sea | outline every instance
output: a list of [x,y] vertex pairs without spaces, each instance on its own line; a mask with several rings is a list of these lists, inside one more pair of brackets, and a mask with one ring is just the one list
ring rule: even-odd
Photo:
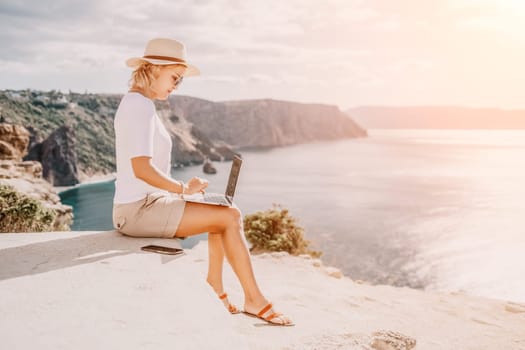
[[[349,278],[370,283],[409,287],[442,292],[460,292],[525,303],[525,130],[369,130],[369,137],[297,145],[285,147],[241,151],[244,160],[234,199],[244,215],[269,209],[276,205],[286,208],[304,229],[311,248],[323,252],[321,259],[325,265],[338,267]],[[60,193],[62,202],[73,206],[75,217],[72,230],[112,230],[111,213],[115,182],[107,181],[79,186]],[[210,180],[209,192],[224,192],[231,162],[219,162],[214,164],[218,171],[215,175],[203,174],[201,165],[173,169],[172,177],[186,181],[196,175]],[[208,237],[203,233],[182,242],[186,249]]]

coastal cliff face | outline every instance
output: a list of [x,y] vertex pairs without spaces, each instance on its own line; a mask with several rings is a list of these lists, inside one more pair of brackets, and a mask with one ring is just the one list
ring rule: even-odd
[[[316,104],[308,104],[271,100],[258,100],[214,102],[187,96],[172,96],[168,101],[155,101],[158,114],[163,121],[173,140],[172,161],[173,167],[204,163],[206,158],[216,161],[231,160],[235,149],[250,147],[274,147],[325,140],[366,136],[366,131],[335,106]],[[44,92],[31,90],[0,90],[0,119],[12,124],[25,126],[29,133],[23,136],[29,150],[23,160],[35,160],[43,164],[43,176],[55,186],[70,186],[96,175],[112,173],[116,171],[115,159],[113,119],[122,96],[115,94],[81,94],[72,92],[65,94],[55,91]],[[0,149],[5,149],[5,154],[11,154],[6,144],[0,144]]]
[[218,161],[227,160],[232,160],[234,153],[229,147],[224,147],[215,144],[201,131],[200,127],[188,121],[178,108],[174,108],[168,101],[155,101],[157,113],[162,120],[172,139],[172,162],[173,166],[184,166],[194,164],[202,164],[207,158]]
[[315,141],[367,136],[367,132],[335,106],[320,104],[307,104],[267,99],[259,100],[231,101],[217,103],[183,96],[171,96],[170,100],[187,120],[194,124],[214,142],[222,142],[236,148],[257,147],[276,147]]
[[74,130],[69,126],[63,125],[51,133],[47,139],[40,143],[36,143],[31,149],[29,153],[25,158],[27,160],[36,160],[43,164],[43,177],[51,183],[63,186],[71,186],[79,183],[77,167],[77,157],[75,149],[76,142]]
[[42,178],[42,164],[36,161],[23,161],[21,157],[27,153],[27,147],[29,143],[29,131],[22,126],[0,123],[0,167],[0,184],[8,185],[14,188],[17,192],[40,201],[44,207],[54,210],[58,214],[52,224],[53,229],[57,230],[68,229],[72,222],[73,216],[72,207],[62,204],[58,195],[51,184]]

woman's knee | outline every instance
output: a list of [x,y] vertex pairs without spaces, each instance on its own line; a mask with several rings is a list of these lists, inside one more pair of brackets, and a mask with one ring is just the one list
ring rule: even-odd
[[238,208],[236,207],[229,207],[227,212],[228,222],[228,226],[236,226],[240,227],[242,224],[242,214]]
[[208,231],[218,234],[223,234],[227,232],[241,231],[242,225],[242,215],[239,209],[235,207],[229,207],[227,208],[223,207],[219,209],[221,214],[217,217],[218,220],[215,224],[212,230]]
[[235,207],[229,207],[227,208],[223,207],[220,209],[220,215],[217,216],[217,220],[213,226],[213,229],[208,232],[212,232],[221,234],[233,228],[239,229],[242,224],[242,215],[239,209]]

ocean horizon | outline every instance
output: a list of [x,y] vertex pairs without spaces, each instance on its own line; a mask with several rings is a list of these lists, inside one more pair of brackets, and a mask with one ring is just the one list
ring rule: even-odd
[[[442,291],[462,291],[472,294],[525,302],[525,259],[521,257],[525,247],[525,203],[522,199],[525,194],[525,130],[369,130],[369,138],[338,140],[259,150],[243,150],[242,155],[244,160],[234,200],[245,214],[268,209],[275,203],[287,208],[305,229],[305,237],[312,242],[311,248],[322,251],[324,264],[339,267],[349,278],[369,281],[373,284],[384,284]],[[113,181],[82,185],[60,193],[62,202],[74,206],[75,219],[72,230],[112,230],[111,211],[114,188]],[[216,162],[217,175],[203,174],[201,165],[172,170],[172,176],[186,181],[193,176],[206,177],[210,182],[209,191],[224,192],[231,162]],[[187,249],[207,237],[203,234],[182,241]]]

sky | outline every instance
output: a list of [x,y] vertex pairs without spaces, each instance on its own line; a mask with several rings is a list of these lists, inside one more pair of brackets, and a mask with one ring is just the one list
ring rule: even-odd
[[185,43],[188,61],[200,68],[202,76],[186,78],[175,93],[215,101],[268,98],[300,102],[333,104],[344,110],[352,107],[366,105],[410,106],[415,105],[457,105],[474,107],[525,108],[525,68],[525,1],[519,0],[183,0],[31,0],[0,0],[0,89],[30,89],[101,93],[126,93],[131,70],[125,64],[126,58],[142,56],[148,39],[158,37],[173,38]]

